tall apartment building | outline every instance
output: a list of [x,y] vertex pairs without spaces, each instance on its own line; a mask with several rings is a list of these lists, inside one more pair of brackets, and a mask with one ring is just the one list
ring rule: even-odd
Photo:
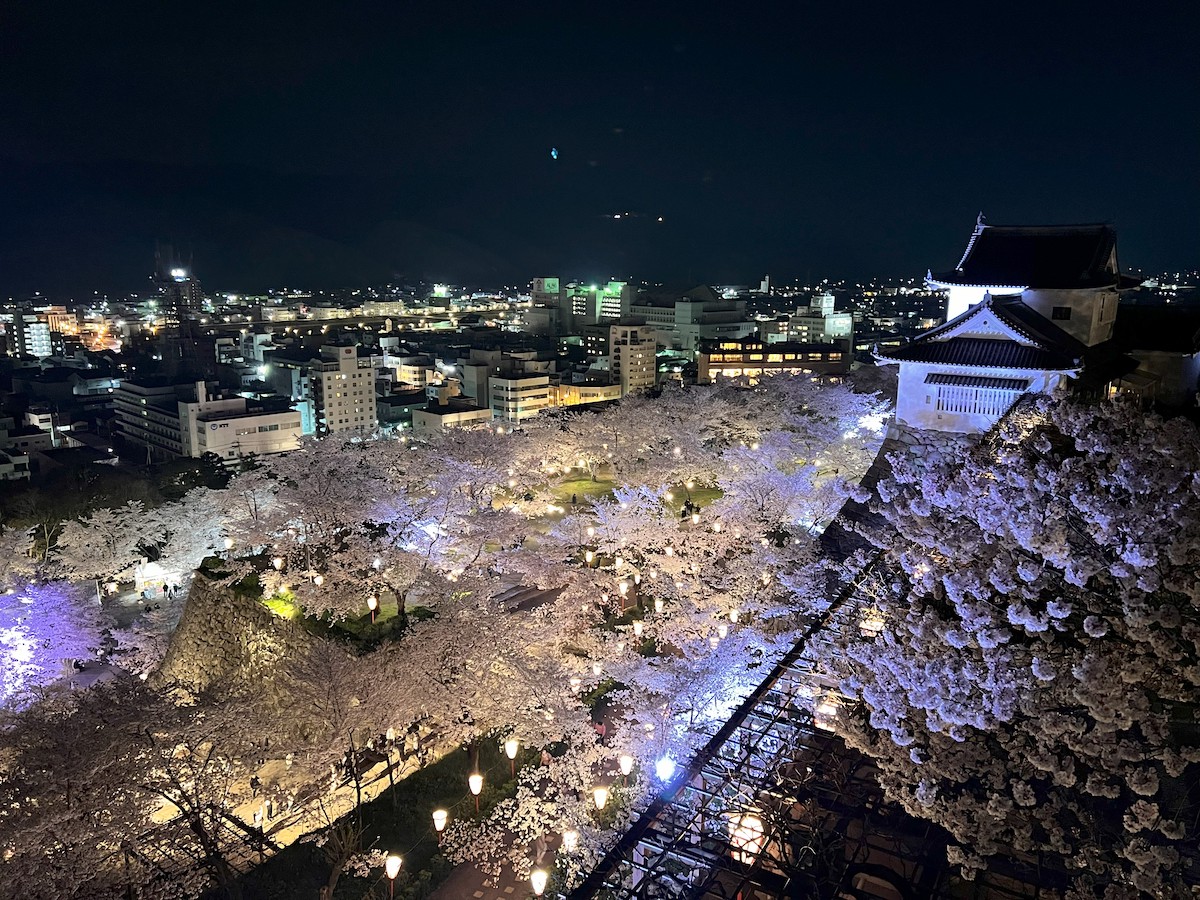
[[622,321],[610,327],[609,346],[610,370],[613,381],[620,385],[622,396],[634,391],[651,388],[655,385],[656,373],[657,330],[655,326],[639,322],[626,322]]
[[193,276],[189,267],[185,267],[176,256],[171,245],[156,247],[155,260],[155,271],[152,280],[159,294],[159,302],[162,313],[178,320],[203,310],[203,295],[199,281]]
[[374,381],[375,372],[373,367],[360,367],[357,346],[325,346],[320,349],[320,357],[310,365],[309,381],[316,413],[316,429],[318,434],[348,433],[371,434],[378,428]]

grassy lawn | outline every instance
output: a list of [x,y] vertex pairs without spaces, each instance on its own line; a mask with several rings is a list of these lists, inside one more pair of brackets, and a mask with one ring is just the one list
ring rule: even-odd
[[590,477],[575,478],[563,480],[550,485],[551,492],[563,503],[569,505],[572,495],[576,496],[581,503],[597,499],[601,499],[611,496],[614,486],[610,476],[600,475],[597,481],[592,481]]
[[693,504],[702,508],[721,498],[724,493],[717,487],[696,486],[688,490],[683,484],[678,484],[669,488],[673,498],[665,503],[677,515],[681,513],[685,501],[690,497]]
[[[402,872],[396,883],[396,898],[419,900],[428,896],[453,867],[439,852],[431,815],[434,809],[445,808],[452,820],[475,817],[475,803],[467,788],[467,777],[473,769],[467,753],[457,749],[441,760],[413,774],[362,807],[364,849],[379,849],[400,854],[404,860]],[[315,897],[330,873],[320,849],[309,843],[296,842],[242,878],[245,896],[267,900],[288,900],[299,897]],[[480,748],[479,769],[486,777],[480,799],[481,814],[485,817],[493,805],[514,792],[516,783],[511,779],[509,762],[494,740],[485,740]],[[335,900],[361,900],[375,883],[387,888],[381,869],[369,880],[343,874],[334,895]],[[522,750],[516,761],[518,766],[537,758],[533,752]]]

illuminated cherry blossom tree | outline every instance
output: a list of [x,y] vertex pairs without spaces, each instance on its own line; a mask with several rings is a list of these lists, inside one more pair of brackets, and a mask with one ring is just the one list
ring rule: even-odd
[[1083,874],[1079,885],[1130,885],[1149,894],[1174,896],[1181,850],[1195,842],[1193,799],[1186,793],[1200,773],[1194,727],[1200,688],[1200,439],[1191,423],[1146,416],[1129,403],[1090,405],[1043,400],[1007,421],[996,436],[977,445],[951,444],[922,458],[904,452],[894,458],[894,474],[879,485],[877,508],[890,526],[875,537],[896,580],[882,585],[874,600],[883,627],[847,634],[842,650],[828,661],[852,699],[838,720],[849,741],[877,759],[885,786],[910,809],[942,824],[963,844],[957,855],[968,873],[997,853],[1049,853]]

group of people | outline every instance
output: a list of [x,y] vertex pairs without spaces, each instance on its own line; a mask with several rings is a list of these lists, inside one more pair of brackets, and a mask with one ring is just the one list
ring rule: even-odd
[[252,794],[252,799],[256,799],[261,791],[264,797],[261,804],[254,814],[254,825],[260,827],[280,815],[284,815],[291,812],[297,799],[294,791],[284,792],[280,786],[274,785],[264,792],[262,782],[258,775],[254,774],[248,779]]

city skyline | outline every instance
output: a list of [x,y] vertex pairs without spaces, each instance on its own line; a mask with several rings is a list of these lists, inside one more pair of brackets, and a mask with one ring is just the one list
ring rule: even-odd
[[1123,265],[1152,271],[1193,266],[1198,185],[1188,177],[1193,125],[1179,124],[1178,86],[1196,82],[1196,61],[1184,47],[1185,21],[1152,20],[1110,2],[1081,14],[1053,4],[986,10],[939,6],[912,17],[886,8],[732,14],[701,3],[677,12],[607,6],[596,14],[555,6],[494,10],[441,6],[434,10],[206,7],[204,17],[159,7],[112,18],[93,10],[16,11],[1,66],[0,168],[8,215],[0,219],[0,291],[7,295],[137,289],[149,274],[149,251],[157,239],[193,252],[203,282],[245,292],[293,282],[323,288],[411,279],[504,283],[542,272],[633,273],[651,280],[737,282],[768,272],[783,281],[813,273],[854,279],[880,272],[917,275],[953,264],[943,248],[960,245],[980,209],[996,224],[1114,221],[1122,235]]

